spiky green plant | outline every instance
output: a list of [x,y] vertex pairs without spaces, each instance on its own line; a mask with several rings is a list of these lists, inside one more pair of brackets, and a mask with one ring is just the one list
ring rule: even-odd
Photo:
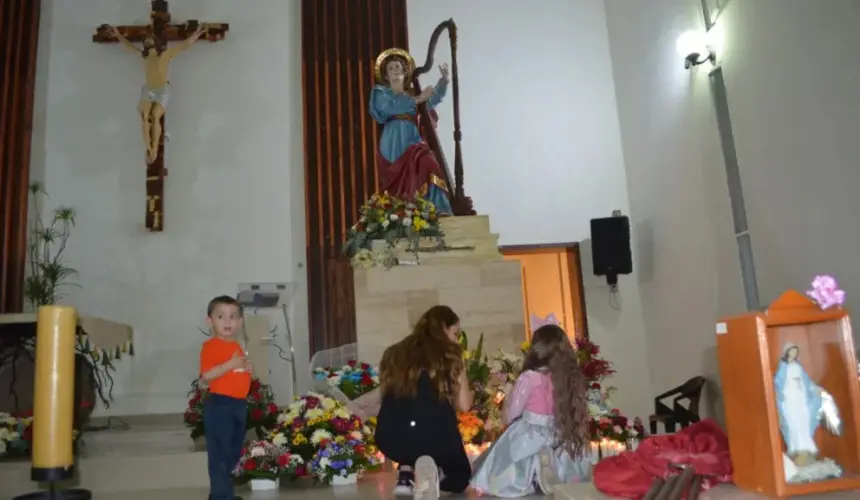
[[29,189],[31,208],[31,216],[27,245],[27,253],[29,272],[25,279],[24,293],[32,309],[55,303],[63,297],[60,289],[65,286],[79,286],[71,281],[77,274],[76,270],[66,265],[63,256],[73,227],[76,221],[76,212],[74,208],[66,206],[60,206],[54,209],[48,222],[42,216],[42,200],[48,196],[42,184],[37,182],[31,184]]

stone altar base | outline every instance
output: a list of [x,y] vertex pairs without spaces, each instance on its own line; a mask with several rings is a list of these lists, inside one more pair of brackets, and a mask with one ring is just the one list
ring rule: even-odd
[[[489,218],[485,216],[446,217],[440,221],[447,245],[455,248],[451,251],[418,253],[420,265],[400,265],[387,270],[379,267],[354,270],[358,359],[377,366],[385,349],[409,334],[423,312],[435,305],[450,305],[460,317],[462,329],[469,335],[470,347],[474,347],[480,334],[484,334],[484,351],[493,356],[499,349],[515,353],[527,333],[523,308],[521,265],[518,261],[504,261],[498,250],[498,235],[490,232]],[[404,241],[393,251],[401,261],[414,261],[415,257],[407,251]],[[431,243],[422,242],[422,247]]]

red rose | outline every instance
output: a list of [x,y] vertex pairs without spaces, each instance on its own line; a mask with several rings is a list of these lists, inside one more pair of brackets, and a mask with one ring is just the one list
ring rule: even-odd
[[601,385],[600,384],[595,382],[596,383],[591,384],[591,389],[599,390],[601,389]]
[[255,408],[251,410],[250,415],[251,420],[256,422],[257,421],[261,420],[263,416],[263,411],[259,408]]
[[310,396],[309,396],[305,398],[306,403],[306,407],[307,409],[311,409],[316,408],[319,404],[320,402],[318,398]]
[[274,414],[278,412],[278,406],[274,403],[269,403],[267,407],[267,410],[269,414]]
[[261,387],[261,383],[259,379],[254,379],[251,381],[251,385],[250,387],[252,392],[254,392],[258,391]]
[[244,469],[249,471],[254,470],[257,468],[257,464],[255,460],[253,459],[248,459],[244,464]]
[[279,466],[281,467],[285,467],[290,463],[290,459],[291,457],[290,453],[286,453],[277,457],[276,461]]
[[360,366],[362,370],[368,370],[370,369],[370,365],[366,363],[362,362],[361,364],[360,362]]
[[257,402],[261,401],[263,397],[262,393],[258,392],[257,392],[252,395],[253,400]]
[[364,373],[361,378],[360,380],[360,384],[366,386],[373,385],[374,382],[371,376],[370,376],[366,373]]
[[357,362],[356,360],[350,360],[347,362],[348,366],[355,368],[354,367],[356,366]]
[[196,424],[199,420],[199,416],[196,414],[190,414],[188,417],[188,421],[193,424]]
[[307,474],[307,470],[305,465],[299,465],[296,469],[295,473],[296,477],[305,477]]
[[365,449],[364,445],[356,445],[354,449],[357,454],[363,454],[365,453]]
[[319,447],[320,449],[324,448],[329,445],[329,440],[325,439],[321,439],[319,443]]

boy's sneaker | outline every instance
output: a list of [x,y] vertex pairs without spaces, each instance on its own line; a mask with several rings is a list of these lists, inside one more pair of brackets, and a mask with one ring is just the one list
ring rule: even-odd
[[438,500],[440,495],[440,488],[439,484],[440,476],[440,472],[434,460],[428,456],[422,456],[416,461],[415,470],[415,479],[413,491],[413,496],[414,500]]
[[549,448],[542,448],[539,454],[539,469],[537,473],[537,483],[541,493],[544,495],[552,495],[556,486],[562,483],[555,470],[553,463],[552,450]]
[[396,485],[394,491],[394,496],[404,496],[411,497],[413,494],[413,489],[415,478],[414,471],[408,467],[403,467],[398,470],[398,476]]

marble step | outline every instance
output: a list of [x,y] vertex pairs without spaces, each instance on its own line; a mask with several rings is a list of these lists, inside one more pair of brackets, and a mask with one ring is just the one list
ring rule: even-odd
[[474,216],[446,217],[440,219],[440,226],[445,235],[446,241],[464,238],[480,238],[490,234],[490,227],[489,216],[485,215],[478,215]]

